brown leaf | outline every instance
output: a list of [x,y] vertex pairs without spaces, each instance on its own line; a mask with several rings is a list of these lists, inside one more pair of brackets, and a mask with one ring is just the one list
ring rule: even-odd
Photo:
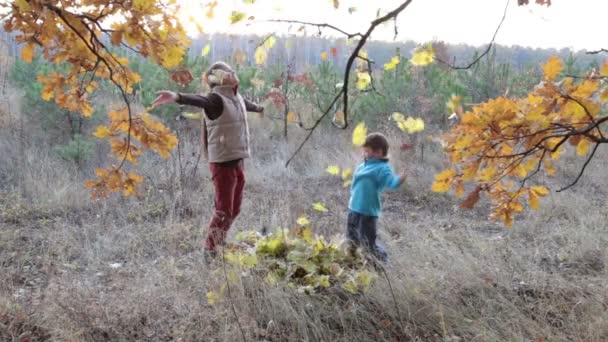
[[171,77],[173,81],[182,86],[186,86],[191,82],[192,82],[194,78],[188,69],[181,69],[174,72]]
[[481,186],[477,186],[475,190],[470,193],[469,194],[466,198],[460,205],[461,208],[468,209],[472,209],[478,201],[479,201],[480,197]]

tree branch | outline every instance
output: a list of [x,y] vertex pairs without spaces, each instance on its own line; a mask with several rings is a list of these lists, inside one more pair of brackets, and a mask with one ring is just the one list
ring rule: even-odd
[[492,47],[495,43],[496,37],[503,23],[506,18],[508,6],[509,6],[510,0],[507,0],[504,10],[502,18],[498,25],[490,42],[487,47],[482,54],[481,54],[467,65],[465,66],[455,66],[457,65],[442,60],[437,57],[437,61],[453,69],[458,70],[464,70],[469,69],[480,61],[484,57],[489,53]]
[[577,176],[573,182],[567,186],[558,190],[557,191],[557,192],[561,192],[570,188],[574,186],[580,179],[584,173],[585,170],[594,156],[600,144],[601,143],[596,143],[591,153],[585,162],[582,168]]
[[281,20],[276,22],[285,22],[298,23],[331,28],[345,35],[349,38],[357,36],[361,38],[358,42],[353,51],[349,57],[345,68],[343,85],[341,90],[319,119],[317,120],[304,140],[288,160],[285,165],[287,167],[309,139],[319,124],[327,115],[342,95],[343,101],[344,124],[341,126],[332,121],[333,125],[341,129],[346,129],[348,126],[348,86],[351,69],[355,59],[359,57],[359,53],[377,26],[391,19],[396,18],[398,14],[408,7],[412,0],[407,0],[396,8],[385,15],[374,20],[368,29],[364,34],[350,34],[334,26],[326,24],[315,24],[298,21]]

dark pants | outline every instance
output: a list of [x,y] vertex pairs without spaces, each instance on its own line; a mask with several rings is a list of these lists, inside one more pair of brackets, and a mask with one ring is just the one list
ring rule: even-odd
[[363,247],[369,251],[378,259],[383,262],[387,262],[387,254],[385,250],[377,244],[377,217],[369,216],[350,211],[347,220],[347,238],[350,244],[354,247]]
[[243,190],[245,182],[243,162],[241,160],[237,166],[224,166],[214,163],[210,163],[209,165],[215,190],[215,212],[209,224],[208,235],[205,244],[205,249],[211,251],[215,251],[216,247],[223,244],[227,233],[233,221],[238,215],[240,211],[243,194]]

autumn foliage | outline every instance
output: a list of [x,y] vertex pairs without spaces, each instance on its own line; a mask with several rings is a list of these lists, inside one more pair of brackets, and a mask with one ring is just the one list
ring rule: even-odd
[[3,28],[8,32],[18,31],[17,40],[23,43],[22,58],[31,63],[37,47],[47,61],[68,66],[65,72],[51,74],[37,78],[43,85],[42,98],[48,101],[53,100],[61,108],[89,117],[95,111],[89,97],[99,86],[101,82],[110,82],[118,88],[123,103],[109,113],[110,124],[97,127],[95,134],[98,138],[109,140],[112,153],[119,161],[105,170],[97,169],[98,179],[86,184],[93,189],[93,197],[107,197],[111,191],[123,191],[125,195],[136,194],[135,185],[141,182],[141,177],[123,170],[124,162],[134,163],[143,148],[150,149],[166,158],[177,141],[168,129],[145,113],[134,113],[128,97],[133,92],[133,87],[141,78],[127,66],[127,59],[116,53],[118,47],[129,49],[169,69],[178,68],[189,42],[184,31],[176,16],[178,8],[174,0],[140,0],[111,2],[98,0],[64,0],[60,1],[19,0],[0,4],[6,14]]
[[549,191],[546,187],[535,183],[535,176],[541,173],[552,175],[556,172],[553,162],[560,158],[567,145],[572,146],[578,155],[586,158],[579,175],[567,188],[577,182],[600,144],[608,142],[600,125],[608,119],[601,111],[608,100],[608,88],[603,80],[608,74],[608,63],[604,64],[599,73],[582,77],[574,76],[558,77],[563,69],[563,62],[555,55],[543,66],[544,78],[525,98],[500,97],[475,106],[469,111],[461,114],[461,121],[444,137],[449,160],[452,166],[436,175],[432,190],[442,193],[454,188],[456,196],[465,195],[465,184],[470,183],[475,186],[462,203],[463,207],[472,208],[479,199],[481,193],[485,193],[493,204],[492,218],[503,221],[508,227],[512,225],[515,214],[524,211],[525,205],[538,210],[540,198],[546,196]]

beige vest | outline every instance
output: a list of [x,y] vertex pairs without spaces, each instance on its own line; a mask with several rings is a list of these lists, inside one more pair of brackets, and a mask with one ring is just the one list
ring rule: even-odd
[[203,128],[202,133],[203,153],[207,158],[208,162],[215,163],[219,163],[249,157],[249,133],[245,103],[240,95],[234,93],[234,88],[230,86],[217,86],[213,88],[212,92],[219,95],[222,99],[223,103],[223,111],[219,118],[212,120],[205,119],[203,114]]

